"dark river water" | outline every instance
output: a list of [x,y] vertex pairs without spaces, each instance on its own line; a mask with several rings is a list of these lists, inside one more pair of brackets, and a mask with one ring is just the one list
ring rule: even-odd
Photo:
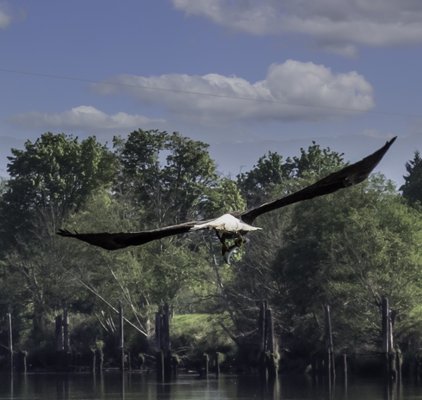
[[168,383],[157,382],[154,376],[135,374],[117,374],[105,373],[101,376],[96,376],[80,374],[38,374],[16,375],[12,377],[5,375],[0,375],[0,400],[7,399],[22,400],[27,399],[36,400],[64,399],[83,400],[87,399],[156,400],[206,400],[241,399],[245,400],[258,399],[271,399],[302,400],[306,399],[349,400],[422,400],[422,382],[416,383],[405,382],[401,384],[386,385],[380,380],[351,380],[346,385],[342,382],[338,382],[330,388],[326,384],[316,383],[304,376],[296,377],[284,376],[271,383],[266,383],[255,377],[235,376],[222,376],[218,380],[214,378],[204,379],[199,379],[193,376],[181,375],[176,379]]

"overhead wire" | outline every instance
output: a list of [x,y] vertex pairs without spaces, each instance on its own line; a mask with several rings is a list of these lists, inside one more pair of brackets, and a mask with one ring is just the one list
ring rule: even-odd
[[211,97],[245,101],[260,103],[265,103],[282,104],[282,105],[339,111],[354,113],[361,113],[401,117],[412,118],[422,118],[422,114],[403,113],[399,112],[389,111],[361,109],[356,108],[335,106],[308,104],[298,102],[286,101],[275,99],[254,98],[252,97],[231,95],[205,92],[162,87],[144,85],[132,83],[105,81],[101,81],[85,78],[54,74],[37,72],[25,70],[11,69],[0,67],[0,72],[11,73],[30,76],[52,79],[74,81],[98,85],[100,84],[105,85],[127,87],[142,89],[152,91],[157,91],[177,93],[190,95]]

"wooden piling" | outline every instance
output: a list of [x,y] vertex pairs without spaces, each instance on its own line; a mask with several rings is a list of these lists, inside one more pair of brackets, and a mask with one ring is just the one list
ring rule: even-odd
[[62,368],[67,371],[70,369],[71,365],[71,360],[70,339],[69,322],[68,309],[65,305],[63,309],[62,322],[63,344],[63,350],[61,355],[62,359],[61,364],[62,364]]
[[69,326],[69,322],[68,311],[67,307],[64,307],[63,312],[63,319],[62,324],[63,322],[63,350],[67,356],[70,352],[70,343]]
[[160,350],[161,348],[161,313],[160,311],[155,313],[155,339],[156,345]]
[[169,322],[170,314],[169,305],[166,303],[163,308],[162,318],[161,320],[162,326],[161,335],[162,345],[162,349],[166,352],[170,351],[170,342],[169,327],[170,323]]
[[265,325],[266,333],[266,367],[268,375],[268,378],[273,379],[277,376],[278,370],[278,358],[275,352],[275,345],[274,328],[271,308],[267,308],[266,313],[266,327]]
[[265,321],[266,341],[266,351],[273,353],[274,351],[274,333],[272,315],[272,310],[269,308],[267,308],[265,314]]
[[118,337],[119,342],[118,347],[119,347],[120,357],[120,370],[123,372],[125,368],[125,354],[124,349],[125,351],[124,342],[124,320],[123,307],[121,302],[119,302],[119,339]]
[[166,304],[156,313],[155,324],[155,336],[156,344],[158,349],[157,356],[157,378],[161,380],[165,380],[171,378],[172,368],[172,362],[170,340],[169,328],[170,322],[170,309],[168,304]]
[[103,341],[99,347],[97,344],[97,349],[99,357],[98,369],[100,373],[101,374],[102,374],[104,366],[104,354],[103,350],[104,344]]
[[92,374],[96,375],[97,363],[96,350],[95,348],[91,348],[92,359],[91,368]]
[[390,346],[390,335],[389,328],[390,330],[389,313],[389,305],[388,298],[384,297],[382,299],[381,309],[382,317],[382,349],[383,353],[387,355],[389,353],[390,349],[389,344]]
[[57,315],[55,318],[55,336],[56,352],[59,353],[63,351],[64,349],[64,339],[63,332],[62,315]]
[[63,369],[64,361],[64,345],[63,326],[62,315],[57,315],[55,318],[55,337],[56,359],[56,367],[59,371]]
[[335,358],[333,341],[330,306],[327,303],[324,307],[325,317],[325,333],[326,355],[326,370],[327,374],[330,379],[335,378]]
[[261,377],[265,379],[269,378],[273,378],[277,375],[278,369],[278,357],[276,350],[272,312],[271,308],[268,307],[267,301],[262,301],[259,306],[258,327],[258,337],[259,359],[259,370]]
[[395,352],[396,356],[396,362],[397,378],[398,382],[401,382],[402,380],[402,371],[403,359],[403,355],[400,349],[397,347]]
[[158,353],[157,354],[157,379],[161,381],[165,381],[166,377],[165,370],[166,372],[165,363],[165,356],[164,351],[160,349]]
[[259,349],[261,353],[265,352],[266,334],[265,328],[266,324],[265,318],[267,306],[267,302],[263,300],[260,304],[259,310],[258,323],[259,345]]
[[348,373],[348,367],[347,354],[345,353],[344,352],[342,357],[343,359],[343,370],[344,382],[347,383]]
[[206,353],[204,353],[203,356],[203,372],[202,377],[204,378],[208,378],[209,370],[209,355]]
[[220,354],[219,352],[215,352],[215,369],[216,377],[218,378],[220,374]]
[[9,366],[10,372],[13,372],[14,368],[14,362],[13,341],[12,320],[12,315],[10,311],[8,314],[7,312],[7,323],[8,343],[8,350]]
[[27,351],[23,351],[25,350],[18,352],[18,367],[17,367],[19,372],[23,372],[25,375],[27,372],[27,355],[28,355]]
[[56,358],[57,368],[60,370],[67,370],[70,368],[71,360],[70,345],[69,322],[68,312],[67,307],[63,307],[63,315],[57,315],[55,318],[55,338]]
[[393,330],[391,314],[391,310],[389,306],[389,301],[387,297],[383,297],[381,304],[381,312],[382,316],[381,320],[382,330],[382,351],[384,355],[384,364],[385,378],[388,380],[395,380],[397,377],[396,361],[396,357],[394,347],[393,334]]

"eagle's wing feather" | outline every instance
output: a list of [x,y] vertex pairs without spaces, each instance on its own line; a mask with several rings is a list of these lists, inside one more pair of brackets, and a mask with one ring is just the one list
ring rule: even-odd
[[[286,206],[290,204],[320,196],[334,192],[342,188],[359,183],[366,179],[371,172],[382,158],[396,138],[393,138],[377,151],[358,162],[333,173],[311,185],[290,195],[284,197],[261,205],[246,211],[231,214],[247,224],[252,224],[255,218],[264,213]],[[219,220],[215,220],[188,222],[156,229],[130,233],[110,233],[106,232],[100,233],[73,233],[67,230],[59,230],[58,234],[62,236],[75,238],[103,248],[109,250],[114,250],[132,246],[140,245],[169,236],[181,234],[194,230],[209,229],[213,227],[207,222]]]
[[268,202],[239,214],[239,217],[246,223],[251,224],[259,215],[297,202],[332,193],[338,190],[364,181],[379,162],[395,140],[396,136],[378,150],[356,163],[349,165],[338,171],[331,174],[311,185],[288,196]]
[[110,233],[106,232],[96,233],[79,233],[61,229],[57,233],[62,236],[67,237],[72,237],[86,242],[93,245],[101,247],[108,250],[115,250],[131,246],[135,246],[144,244],[154,240],[160,239],[165,237],[189,232],[197,222],[189,222],[181,224],[168,226],[163,228],[136,232],[130,232],[126,233],[122,232],[118,233]]

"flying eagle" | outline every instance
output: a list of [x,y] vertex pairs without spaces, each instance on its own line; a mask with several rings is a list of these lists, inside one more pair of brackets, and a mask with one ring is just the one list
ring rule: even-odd
[[[361,160],[327,176],[311,185],[284,197],[260,205],[245,211],[227,213],[215,219],[203,221],[193,221],[140,232],[118,233],[73,233],[67,230],[59,230],[58,234],[65,237],[72,237],[103,248],[109,250],[115,250],[127,247],[140,245],[169,236],[206,229],[214,231],[222,244],[222,254],[227,262],[232,251],[236,248],[241,246],[244,241],[244,235],[251,231],[262,229],[251,225],[256,218],[260,215],[291,204],[335,192],[340,189],[354,185],[364,181],[379,162],[396,139],[395,136],[378,150]],[[228,244],[230,240],[234,241],[233,245]]]

